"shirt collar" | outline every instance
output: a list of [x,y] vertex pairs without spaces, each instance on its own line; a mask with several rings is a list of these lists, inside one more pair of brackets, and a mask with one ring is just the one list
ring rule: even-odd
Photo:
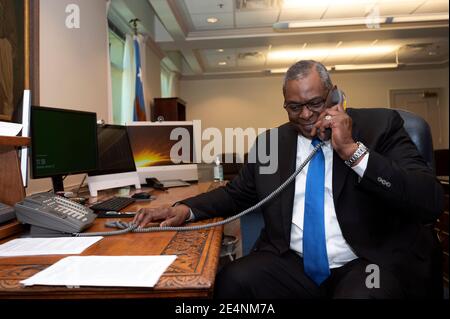
[[[310,147],[312,148],[311,142],[312,140],[307,138],[300,134],[298,134],[298,143],[303,147]],[[331,146],[331,140],[326,140],[325,143],[324,147],[326,148],[330,148]]]

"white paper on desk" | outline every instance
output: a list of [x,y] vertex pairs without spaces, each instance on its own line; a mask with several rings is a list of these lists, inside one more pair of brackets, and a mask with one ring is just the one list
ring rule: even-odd
[[0,136],[17,136],[17,135],[20,131],[22,128],[22,124],[13,123],[0,121]]
[[37,255],[48,255],[71,254],[80,254],[87,248],[103,238],[99,236],[93,237],[71,237],[49,238],[23,238],[15,239],[0,245],[0,257],[24,256]]
[[22,284],[26,286],[36,285],[65,286],[73,287],[88,286],[131,287],[153,287],[158,281],[160,277],[164,272],[177,257],[173,255],[162,255],[160,256],[72,256],[64,258],[51,266],[29,278],[20,282]]

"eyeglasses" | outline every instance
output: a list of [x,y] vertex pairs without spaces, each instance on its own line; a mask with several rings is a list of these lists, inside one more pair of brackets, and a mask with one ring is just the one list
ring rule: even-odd
[[284,108],[287,109],[290,113],[294,114],[298,114],[302,112],[304,107],[306,107],[312,112],[320,112],[325,105],[327,99],[330,91],[329,90],[325,98],[316,98],[309,101],[305,103],[298,103],[292,102],[288,103],[284,102]]

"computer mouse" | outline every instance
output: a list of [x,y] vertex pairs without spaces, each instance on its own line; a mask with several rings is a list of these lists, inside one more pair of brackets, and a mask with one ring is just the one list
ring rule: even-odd
[[148,199],[152,196],[147,192],[138,192],[140,193],[136,193],[130,197],[137,199]]

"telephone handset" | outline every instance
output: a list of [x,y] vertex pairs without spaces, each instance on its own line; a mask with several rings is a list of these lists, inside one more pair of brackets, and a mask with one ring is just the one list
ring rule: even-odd
[[345,111],[346,107],[346,98],[344,92],[337,88],[337,86],[334,86],[329,95],[325,103],[326,103],[326,108],[331,107],[337,104],[341,104],[343,107]]
[[82,205],[60,196],[49,193],[39,193],[26,197],[23,201],[16,203],[15,207],[17,220],[22,223],[31,225],[30,232],[30,236],[35,237],[71,236],[73,233],[77,233],[87,228],[92,224],[96,217],[92,210]]
[[[346,109],[346,100],[345,95],[341,90],[336,87],[338,86],[334,86],[327,98],[326,103],[325,101],[326,108],[329,108],[335,105],[339,104],[343,106],[344,110]],[[326,128],[325,131],[323,141],[328,141],[331,137],[332,132],[330,128]]]

